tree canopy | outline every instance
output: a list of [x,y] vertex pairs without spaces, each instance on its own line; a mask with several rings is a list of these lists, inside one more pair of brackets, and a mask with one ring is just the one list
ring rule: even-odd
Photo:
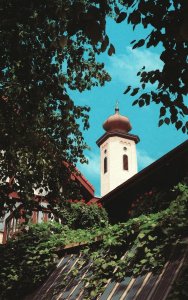
[[[140,87],[132,89],[129,86],[125,92],[131,91],[131,96],[135,96],[140,90],[141,94],[132,104],[137,104],[141,107],[145,105],[149,105],[152,102],[160,105],[160,114],[159,127],[164,123],[168,124],[173,123],[177,129],[182,129],[183,133],[188,133],[188,121],[186,121],[188,113],[187,99],[186,97],[188,93],[188,66],[187,62],[188,52],[188,26],[187,15],[188,5],[187,1],[179,0],[167,0],[141,1],[122,1],[123,4],[128,6],[130,10],[128,15],[127,22],[133,26],[133,29],[140,24],[145,28],[150,28],[150,32],[146,37],[142,37],[139,41],[133,41],[133,49],[139,47],[145,46],[148,48],[155,47],[159,45],[162,47],[160,58],[164,64],[162,70],[156,69],[155,68],[151,71],[147,72],[144,67],[137,75],[140,77]],[[149,92],[144,90],[149,84],[154,85]]]
[[[1,155],[0,159],[2,184],[1,188],[2,210],[4,205],[12,206],[8,196],[11,191],[18,191],[20,199],[29,210],[33,205],[33,188],[49,191],[48,200],[52,201],[61,197],[71,199],[73,189],[69,185],[70,171],[62,162],[66,161],[71,166],[75,166],[77,161],[85,162],[83,151],[87,146],[83,140],[82,129],[88,129],[88,107],[76,106],[68,93],[69,89],[83,91],[97,85],[102,85],[110,78],[104,69],[104,65],[96,61],[95,56],[98,52],[96,46],[105,29],[105,14],[102,3],[100,9],[96,7],[95,1],[22,1],[2,1],[0,9],[1,15],[0,33],[1,39],[1,51],[0,114],[1,129],[0,133],[1,147]],[[11,184],[3,185],[8,177]]]
[[[188,114],[185,97],[188,93],[187,44],[188,24],[186,19],[187,3],[182,0],[150,0],[146,1],[122,0],[95,0],[91,1],[57,0],[12,0],[0,2],[0,38],[1,42],[0,57],[0,116],[1,128],[0,132],[1,150],[0,158],[1,178],[1,213],[5,205],[12,206],[8,196],[13,190],[18,192],[20,197],[27,209],[32,209],[34,188],[49,191],[48,200],[53,204],[54,198],[59,205],[63,199],[74,197],[73,190],[69,185],[70,172],[62,162],[69,162],[69,166],[74,166],[78,161],[85,162],[83,150],[87,147],[84,141],[81,128],[88,129],[88,107],[77,106],[68,94],[70,90],[88,91],[94,86],[103,85],[110,80],[110,75],[104,70],[104,64],[98,62],[96,56],[103,52],[113,56],[115,49],[106,33],[106,17],[112,17],[117,23],[126,22],[134,28],[139,25],[150,29],[150,34],[133,43],[133,48],[145,46],[150,47],[162,46],[161,59],[164,63],[163,69],[148,72],[143,69],[139,73],[141,85],[135,89],[128,87],[127,91],[131,91],[131,96],[135,96],[141,90],[140,96],[132,103],[140,106],[149,105],[152,101],[161,105],[159,125],[172,123],[184,132],[188,132],[188,123],[182,118]],[[148,83],[155,84],[154,91],[144,91]],[[9,178],[9,184],[3,184]]]

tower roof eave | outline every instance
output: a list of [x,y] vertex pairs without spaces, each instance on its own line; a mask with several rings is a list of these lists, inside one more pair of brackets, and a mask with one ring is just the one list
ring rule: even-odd
[[140,140],[140,138],[136,135],[131,134],[127,133],[123,133],[115,131],[111,132],[107,132],[102,135],[96,142],[96,143],[100,148],[101,143],[102,144],[110,137],[116,136],[124,138],[135,141],[136,145]]

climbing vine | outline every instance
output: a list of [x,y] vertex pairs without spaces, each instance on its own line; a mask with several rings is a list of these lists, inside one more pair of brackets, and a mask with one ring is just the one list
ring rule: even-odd
[[[55,267],[59,251],[66,245],[73,243],[86,243],[82,250],[82,258],[80,258],[80,265],[86,265],[89,261],[93,263],[85,279],[87,286],[84,292],[84,299],[94,300],[105,288],[108,279],[121,280],[128,275],[134,275],[136,276],[149,271],[157,272],[169,258],[169,253],[177,252],[181,253],[187,245],[186,239],[188,230],[188,186],[186,182],[180,184],[173,188],[174,197],[172,197],[171,201],[167,207],[156,212],[142,214],[137,217],[129,219],[126,223],[122,223],[111,225],[106,223],[106,226],[96,226],[86,229],[71,229],[66,225],[62,225],[55,223],[49,223],[37,225],[31,225],[20,234],[0,248],[0,261],[1,265],[0,286],[1,294],[0,299],[20,299],[24,293],[30,292],[45,280],[48,275]],[[77,276],[77,272],[73,268],[72,273],[62,275],[62,287],[67,285],[70,280]],[[93,243],[98,237],[98,243]],[[182,275],[184,279],[182,279],[183,283],[186,277]]]
[[[158,212],[147,214],[147,205],[145,215],[143,214],[136,218],[131,219],[127,222],[108,226],[104,234],[100,245],[96,248],[92,246],[85,251],[84,260],[92,260],[92,277],[90,274],[85,280],[87,283],[85,294],[85,299],[89,300],[94,299],[104,290],[108,279],[121,280],[126,276],[134,275],[136,276],[150,271],[157,272],[163,267],[166,261],[173,257],[174,252],[179,253],[188,245],[186,240],[188,229],[188,187],[185,182],[179,184],[170,191],[172,198],[165,198],[169,193],[156,194],[157,198],[164,201],[165,203],[169,203],[168,207],[160,211],[161,203],[155,204],[154,209]],[[171,257],[168,256],[171,252]]]
[[130,217],[137,217],[143,214],[147,215],[161,211],[167,208],[172,201],[175,200],[179,192],[178,189],[164,189],[162,190],[158,188],[158,189],[154,187],[148,191],[143,194],[137,196],[137,197],[133,203],[132,202],[131,208],[129,212]]
[[74,229],[84,229],[92,227],[96,225],[102,227],[106,226],[105,225],[108,221],[108,217],[106,212],[104,208],[103,209],[100,203],[95,203],[95,204],[88,202],[90,203],[85,203],[84,200],[79,201],[77,200],[73,201],[71,200],[69,201],[64,203],[62,207],[60,212],[56,213],[61,220],[61,224],[66,225],[71,228]]
[[[41,284],[55,267],[58,257],[58,252],[65,246],[71,244],[88,243],[95,241],[95,237],[100,236],[108,222],[107,214],[103,208],[96,204],[86,204],[83,202],[71,202],[64,205],[62,213],[62,224],[55,222],[44,223],[33,225],[34,224],[29,224],[16,234],[4,245],[0,245],[0,263],[1,267],[0,278],[0,299],[21,299],[25,294],[30,292]],[[59,213],[59,217],[61,217],[61,213]]]

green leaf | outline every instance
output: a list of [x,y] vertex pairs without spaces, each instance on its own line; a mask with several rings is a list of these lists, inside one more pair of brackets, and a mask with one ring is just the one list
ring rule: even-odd
[[138,238],[142,239],[146,236],[145,235],[144,233],[140,233],[138,236]]
[[138,100],[135,100],[132,104],[133,106],[137,104],[138,104]]
[[136,255],[135,254],[134,252],[129,252],[127,256],[129,257],[127,258],[132,258]]
[[139,89],[140,88],[134,88],[131,94],[129,95],[134,96],[138,93]]
[[121,23],[122,21],[126,19],[127,15],[127,13],[125,12],[121,12],[116,21],[117,23]]
[[147,259],[143,259],[139,262],[143,265],[145,265],[147,263]]
[[132,48],[134,49],[140,47],[141,47],[145,44],[145,40],[143,39],[140,40],[135,44],[134,45]]
[[128,86],[126,90],[125,89],[124,94],[126,94],[131,90],[131,86]]
[[164,116],[166,113],[166,108],[165,107],[161,107],[160,110],[160,117]]
[[151,242],[152,241],[156,240],[156,237],[151,237],[153,236],[149,235],[148,238]]
[[168,126],[170,123],[170,119],[169,118],[165,118],[164,121]]
[[143,107],[145,103],[145,102],[142,98],[140,101],[139,99],[138,105],[139,103],[139,107]]
[[177,121],[175,124],[176,129],[178,130],[182,127],[183,123],[182,121]]
[[113,54],[115,54],[115,49],[113,45],[111,43],[108,51],[108,55],[111,56]]
[[104,52],[109,44],[109,39],[107,35],[106,35],[102,43],[101,47],[101,51]]

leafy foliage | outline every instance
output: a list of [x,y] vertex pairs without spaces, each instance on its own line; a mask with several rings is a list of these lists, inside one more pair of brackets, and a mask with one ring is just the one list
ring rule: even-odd
[[[19,235],[16,240],[12,239],[5,245],[1,245],[0,251],[1,253],[0,258],[2,267],[1,272],[1,299],[20,299],[28,288],[29,292],[31,286],[37,286],[49,273],[55,265],[55,259],[57,259],[57,255],[55,253],[55,247],[58,242],[52,241],[54,235],[58,235],[63,230],[59,224],[47,224],[43,224],[30,227],[28,231],[23,232],[23,234]],[[48,238],[51,237],[51,240]]]
[[137,217],[143,214],[147,215],[149,214],[158,212],[167,208],[172,201],[175,200],[179,193],[179,190],[173,188],[169,189],[158,190],[154,187],[153,189],[147,192],[146,192],[142,195],[138,195],[137,199],[133,202],[131,206],[131,210],[129,211],[129,215],[132,217]]
[[89,257],[93,259],[92,271],[93,271],[92,279],[89,275],[86,280],[88,283],[86,297],[85,299],[93,299],[104,290],[105,284],[109,278],[116,280],[121,280],[126,276],[135,275],[139,275],[148,271],[158,272],[169,258],[170,260],[169,253],[173,254],[173,249],[179,252],[187,246],[187,243],[181,242],[187,237],[188,223],[187,217],[188,209],[188,187],[184,184],[179,184],[177,188],[180,192],[176,199],[171,202],[169,207],[156,213],[152,213],[148,215],[140,215],[139,217],[131,219],[126,223],[122,223],[108,227],[108,228],[104,234],[100,248],[92,251],[92,256]]
[[[88,107],[76,106],[69,96],[69,90],[77,90],[81,92],[94,86],[102,85],[111,79],[104,69],[104,65],[96,61],[96,54],[108,48],[109,40],[105,32],[106,9],[102,3],[98,6],[95,1],[56,1],[13,0],[0,2],[0,16],[1,20],[0,29],[1,48],[0,53],[0,114],[1,130],[0,134],[1,146],[0,158],[1,178],[1,193],[2,207],[10,209],[14,206],[9,200],[8,194],[16,190],[27,211],[31,209],[34,205],[33,197],[34,189],[48,193],[48,201],[53,205],[54,198],[59,206],[64,199],[73,199],[70,175],[77,161],[86,162],[83,152],[87,147],[83,139],[82,129],[88,129]],[[11,179],[9,184],[2,184],[7,178]],[[110,53],[114,53],[114,47],[110,45]],[[64,160],[69,163],[69,168],[63,164]]]
[[[69,90],[90,90],[93,86],[102,85],[111,79],[104,68],[104,64],[97,62],[96,56],[101,53],[106,52],[111,56],[116,52],[106,33],[106,17],[112,17],[117,23],[126,22],[134,27],[141,25],[151,31],[147,37],[132,41],[133,48],[145,46],[150,47],[163,46],[160,58],[164,63],[163,69],[148,72],[143,68],[139,73],[141,86],[134,88],[129,87],[126,92],[131,91],[131,96],[135,96],[149,84],[155,84],[155,91],[142,93],[133,103],[141,106],[148,105],[153,102],[161,105],[159,125],[172,123],[179,129],[186,133],[188,129],[188,122],[184,118],[188,113],[188,109],[183,98],[188,94],[187,67],[187,21],[186,16],[187,2],[182,0],[129,1],[119,0],[91,1],[81,0],[77,1],[43,0],[35,1],[12,0],[1,1],[0,10],[1,23],[0,28],[1,47],[0,54],[0,114],[1,130],[0,134],[1,146],[0,156],[1,178],[3,183],[9,177],[10,184],[1,184],[1,193],[2,205],[0,211],[2,216],[5,209],[11,209],[15,206],[9,199],[8,195],[13,191],[17,191],[27,211],[34,206],[33,196],[34,188],[49,194],[48,201],[54,206],[54,198],[58,207],[66,199],[74,198],[70,175],[72,168],[78,161],[85,162],[83,151],[87,146],[83,140],[82,129],[89,129],[88,114],[89,108],[75,105],[69,94]],[[64,161],[69,162],[69,169],[64,165]]]
[[[139,216],[139,217],[130,219],[128,222],[100,227],[94,227],[87,230],[80,229],[74,230],[70,229],[66,226],[62,226],[54,223],[31,226],[28,231],[19,235],[15,240],[11,240],[5,245],[1,246],[1,271],[0,284],[4,299],[11,299],[11,294],[19,298],[22,293],[28,292],[41,283],[53,268],[54,268],[57,250],[66,245],[73,243],[77,243],[88,242],[85,248],[82,252],[82,261],[79,262],[83,265],[92,260],[91,271],[87,275],[85,279],[87,286],[84,297],[87,299],[95,299],[104,289],[108,279],[121,280],[127,275],[133,274],[136,275],[150,271],[158,271],[169,258],[169,253],[172,253],[174,249],[179,252],[187,245],[183,239],[187,237],[188,223],[187,217],[188,209],[188,185],[180,183],[176,188],[178,194],[176,198],[171,200],[167,208],[162,208],[157,212]],[[62,285],[65,286],[70,280],[70,276],[74,277],[77,275],[74,269],[70,275],[64,274],[62,278]],[[101,240],[99,244],[92,243],[99,236]],[[32,271],[33,277],[28,279]]]
[[62,208],[60,213],[57,213],[59,218],[61,219],[61,223],[62,225],[66,225],[70,228],[75,229],[82,229],[91,228],[94,226],[105,227],[108,222],[108,219],[107,214],[104,208],[102,208],[101,204],[86,203],[85,204],[83,200],[79,201],[75,200],[64,204],[64,208]]
[[[188,67],[187,63],[188,49],[187,45],[188,39],[188,23],[186,14],[188,7],[187,1],[181,0],[155,0],[143,1],[145,0],[135,1],[132,0],[128,1],[121,0],[120,2],[129,9],[127,20],[134,28],[139,25],[148,30],[149,34],[144,38],[132,41],[133,49],[144,46],[147,48],[155,47],[159,46],[159,51],[161,51],[160,59],[163,63],[162,70],[154,69],[150,71],[146,71],[144,66],[137,75],[140,77],[140,83],[141,93],[133,103],[134,106],[136,104],[140,106],[148,105],[152,102],[161,105],[159,125],[173,123],[177,130],[182,129],[182,133],[188,133],[188,120],[187,122],[188,108],[186,98],[188,91]],[[135,88],[132,88],[131,96],[135,96],[139,89]],[[154,89],[149,87],[154,84]]]
[[0,299],[21,299],[26,293],[31,292],[35,288],[40,285],[49,274],[55,267],[58,257],[57,252],[65,246],[70,244],[87,243],[94,241],[95,237],[99,237],[107,224],[107,216],[103,208],[99,207],[95,204],[87,205],[83,203],[71,203],[68,210],[68,208],[64,208],[62,222],[64,225],[54,222],[43,223],[35,225],[30,224],[11,239],[4,245],[0,245],[0,261],[1,265],[0,284]]

